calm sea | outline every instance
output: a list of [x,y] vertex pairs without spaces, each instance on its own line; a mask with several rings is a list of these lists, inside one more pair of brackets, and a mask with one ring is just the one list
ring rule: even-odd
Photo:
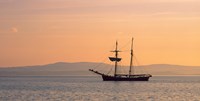
[[0,100],[3,101],[200,101],[200,76],[155,76],[151,78],[149,82],[116,82],[108,81],[106,82],[102,81],[101,77],[91,76],[67,76],[35,77],[0,77]]

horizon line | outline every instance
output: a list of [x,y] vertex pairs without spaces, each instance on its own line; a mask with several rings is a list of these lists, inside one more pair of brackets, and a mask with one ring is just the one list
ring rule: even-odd
[[[0,68],[11,68],[22,67],[26,67],[39,66],[43,66],[56,64],[61,63],[70,63],[72,64],[75,63],[73,64],[78,63],[98,63],[96,64],[100,63],[98,64],[104,63],[102,64],[113,65],[111,64],[110,64],[102,62],[90,62],[84,61],[80,62],[82,61],[78,62],[71,62],[59,61],[61,62],[57,61],[59,62],[55,62],[43,64],[28,65],[23,65],[9,66],[0,66]],[[200,67],[200,66],[196,66],[186,65],[176,64],[172,64],[168,63],[170,64],[164,63],[157,63],[159,64],[153,63],[155,64],[150,64],[138,65],[135,66],[144,66],[159,65],[165,65],[178,66],[193,67]],[[128,65],[121,65],[124,66],[130,66]]]

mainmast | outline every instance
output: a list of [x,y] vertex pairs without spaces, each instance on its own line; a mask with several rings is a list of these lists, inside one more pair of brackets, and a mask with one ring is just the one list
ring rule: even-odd
[[132,37],[131,50],[131,56],[130,63],[129,74],[129,78],[132,74],[132,70],[133,58],[133,39]]

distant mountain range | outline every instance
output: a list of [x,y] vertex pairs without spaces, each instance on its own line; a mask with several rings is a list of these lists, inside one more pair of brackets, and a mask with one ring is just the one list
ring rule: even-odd
[[[113,72],[112,65],[103,63],[82,62],[72,63],[60,62],[58,62],[56,63],[44,65],[29,66],[13,67],[4,67],[0,68],[0,76],[76,76],[81,75],[86,76],[91,75],[95,75],[88,71],[88,69],[92,69],[90,68],[106,73],[108,73],[109,70],[111,74]],[[139,66],[135,66],[134,72],[139,73],[149,73],[153,75],[200,75],[200,66],[183,66],[179,65],[159,64],[154,64],[152,65],[147,65]],[[128,66],[121,66],[121,69],[119,69],[119,73],[127,73],[128,71]]]

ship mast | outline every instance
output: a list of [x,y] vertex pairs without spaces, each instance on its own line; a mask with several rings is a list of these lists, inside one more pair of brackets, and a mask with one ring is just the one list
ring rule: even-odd
[[129,74],[129,78],[132,74],[132,70],[133,60],[133,39],[132,37],[131,50],[131,56],[130,63]]
[[121,62],[121,58],[118,57],[118,52],[120,52],[118,49],[118,42],[116,40],[116,47],[114,51],[110,51],[113,52],[115,52],[115,57],[109,57],[110,61],[115,62],[115,66],[114,75],[116,78],[117,74],[117,64],[120,60]]
[[[117,50],[118,42],[116,40],[116,44],[115,55],[116,60],[118,57],[118,52],[120,51]],[[117,62],[119,61],[115,61],[115,68],[114,75],[116,78],[117,74]]]

